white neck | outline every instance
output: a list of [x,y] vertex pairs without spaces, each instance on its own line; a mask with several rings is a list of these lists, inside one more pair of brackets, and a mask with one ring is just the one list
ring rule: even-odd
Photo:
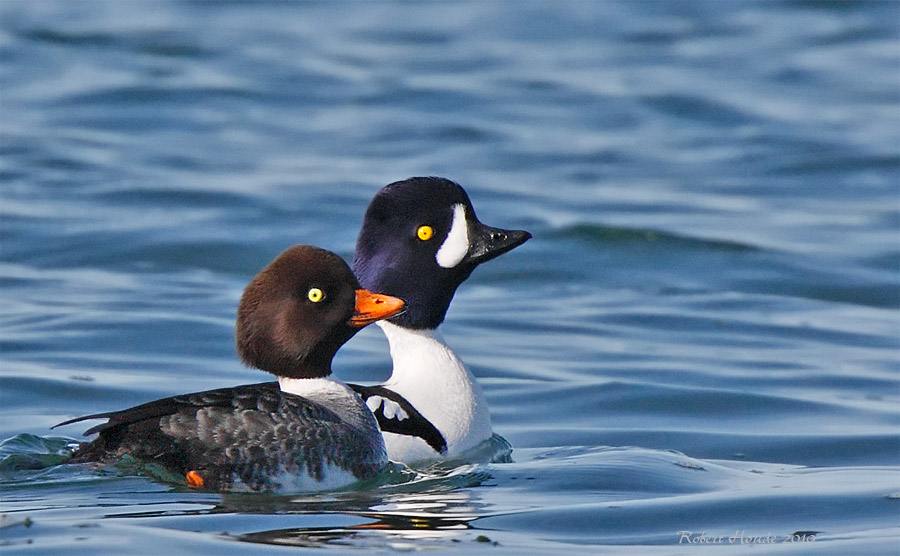
[[368,418],[369,410],[355,392],[344,383],[332,377],[328,376],[319,378],[298,378],[278,377],[279,387],[284,392],[296,395],[315,402],[333,411],[347,422],[359,426],[371,426]]
[[480,388],[474,377],[449,347],[445,345],[436,330],[414,330],[401,327],[381,320],[378,325],[382,328],[389,342],[393,365],[392,377],[383,385],[400,394],[441,432],[447,443],[447,455],[452,456],[468,450],[491,437],[491,423],[486,401]]
[[300,378],[278,377],[279,386],[282,391],[311,399],[315,398],[322,395],[345,395],[349,388],[342,382],[331,376],[316,378]]

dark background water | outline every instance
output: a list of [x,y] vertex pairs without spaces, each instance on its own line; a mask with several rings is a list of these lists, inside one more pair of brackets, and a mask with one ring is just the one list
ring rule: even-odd
[[[277,553],[281,545],[390,550],[440,549],[448,553],[694,553],[680,532],[723,538],[712,553],[898,554],[900,545],[900,2],[884,2],[352,2],[258,3],[0,0],[0,438],[10,439],[2,446],[0,539],[5,551],[38,554]],[[74,415],[125,407],[162,396],[265,379],[236,361],[232,345],[234,310],[242,288],[258,269],[291,243],[314,243],[350,257],[364,208],[379,186],[413,175],[442,175],[462,183],[486,224],[531,230],[533,241],[478,270],[458,293],[442,330],[486,390],[496,431],[513,444],[513,463],[419,470],[411,481],[309,498],[230,497],[182,491],[140,477],[59,467],[28,470],[22,460],[51,461],[64,436],[78,437],[83,427],[47,428]],[[345,346],[335,368],[344,381],[376,382],[389,375],[388,347],[377,329],[368,329]]]

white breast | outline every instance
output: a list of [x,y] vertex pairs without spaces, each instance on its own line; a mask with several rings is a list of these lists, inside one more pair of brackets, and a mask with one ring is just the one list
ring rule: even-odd
[[[393,363],[393,374],[384,386],[400,394],[441,432],[447,443],[447,456],[454,456],[472,448],[491,437],[492,433],[490,417],[484,396],[474,377],[434,330],[411,330],[382,321],[377,323],[384,331],[388,339]],[[390,460],[409,463],[438,456],[424,441],[386,432],[385,441]]]

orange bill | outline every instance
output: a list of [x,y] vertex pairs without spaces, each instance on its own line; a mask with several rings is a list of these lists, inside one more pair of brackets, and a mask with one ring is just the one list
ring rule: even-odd
[[402,310],[404,303],[401,299],[381,294],[376,294],[364,289],[358,289],[356,292],[356,298],[355,311],[349,322],[350,326],[363,327],[376,321],[391,317],[397,314]]

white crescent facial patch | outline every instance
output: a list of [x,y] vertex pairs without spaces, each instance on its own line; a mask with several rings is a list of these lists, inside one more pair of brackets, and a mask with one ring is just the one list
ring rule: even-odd
[[469,243],[467,229],[465,206],[462,204],[455,204],[453,208],[453,217],[450,229],[444,241],[436,254],[436,261],[441,267],[448,268],[453,268],[462,261],[469,249]]

